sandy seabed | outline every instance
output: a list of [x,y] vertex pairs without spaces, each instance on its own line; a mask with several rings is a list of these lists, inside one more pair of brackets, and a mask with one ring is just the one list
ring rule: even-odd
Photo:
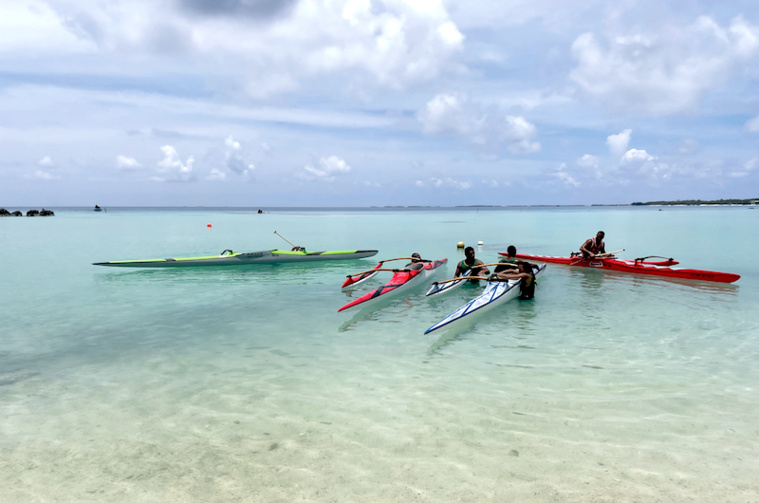
[[652,394],[630,387],[615,391],[566,389],[537,385],[528,392],[504,381],[502,389],[491,384],[505,376],[497,370],[488,378],[459,375],[456,390],[446,389],[444,376],[420,375],[397,382],[370,375],[356,376],[325,369],[317,379],[293,377],[239,385],[242,380],[208,374],[208,385],[198,389],[150,379],[133,388],[130,383],[71,383],[43,386],[35,375],[12,384],[17,404],[6,413],[0,433],[0,501],[7,502],[345,502],[449,501],[602,502],[759,502],[759,460],[756,423],[747,416],[730,413],[736,397],[713,395],[705,397],[711,411],[725,406],[725,414],[719,417],[665,389]]

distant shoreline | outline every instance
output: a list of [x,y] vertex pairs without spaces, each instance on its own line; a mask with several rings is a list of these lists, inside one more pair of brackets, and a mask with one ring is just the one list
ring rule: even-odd
[[632,206],[713,206],[736,205],[755,205],[759,204],[759,198],[753,198],[751,199],[731,199],[709,200],[687,200],[665,201],[635,202],[631,203]]
[[[750,199],[690,200],[634,202],[629,203],[587,204],[553,204],[497,205],[460,205],[446,206],[424,205],[397,205],[345,206],[265,206],[259,207],[237,206],[108,206],[109,211],[188,211],[247,211],[260,214],[272,212],[289,211],[382,211],[405,210],[419,211],[432,210],[462,210],[466,211],[516,209],[558,209],[565,208],[569,209],[656,206],[750,206],[759,205],[759,197]],[[54,210],[93,211],[92,206],[49,206]]]

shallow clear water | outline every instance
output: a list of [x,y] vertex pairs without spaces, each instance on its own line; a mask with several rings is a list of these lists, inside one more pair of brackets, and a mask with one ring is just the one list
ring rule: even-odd
[[[651,501],[752,501],[759,496],[755,476],[759,468],[757,361],[759,354],[759,266],[755,258],[758,212],[742,208],[595,208],[564,208],[365,210],[282,210],[264,214],[235,209],[82,211],[57,208],[55,218],[0,218],[3,258],[0,267],[0,501]],[[511,243],[524,253],[566,255],[601,228],[607,232],[607,250],[626,249],[623,258],[657,254],[675,257],[682,266],[735,272],[743,276],[735,285],[665,280],[549,265],[539,282],[535,301],[514,301],[461,326],[424,335],[424,330],[479,292],[466,286],[438,299],[425,297],[423,287],[373,309],[337,313],[339,307],[388,276],[347,294],[339,289],[345,275],[375,266],[376,260],[420,254],[450,261],[436,279],[449,278],[462,255],[455,243],[484,241],[477,257],[490,262]],[[371,259],[319,264],[171,270],[110,269],[91,266],[94,261],[198,255],[288,247],[273,231],[311,249],[380,249]]]

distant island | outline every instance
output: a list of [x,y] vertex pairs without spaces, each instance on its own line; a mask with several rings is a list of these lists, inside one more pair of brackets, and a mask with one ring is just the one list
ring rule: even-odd
[[688,200],[666,201],[634,202],[630,204],[633,206],[671,206],[678,205],[676,206],[689,205],[755,205],[759,204],[759,198],[753,198],[751,199],[730,199],[708,200]]

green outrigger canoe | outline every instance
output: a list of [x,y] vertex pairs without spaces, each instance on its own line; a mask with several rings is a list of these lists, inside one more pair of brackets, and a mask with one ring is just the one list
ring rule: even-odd
[[230,250],[225,250],[219,255],[196,257],[148,259],[144,260],[128,260],[101,262],[96,262],[92,265],[118,267],[155,268],[213,266],[233,266],[263,264],[304,263],[319,261],[358,259],[369,257],[377,254],[379,250],[352,250],[330,251],[291,251],[274,249],[254,252],[234,252]]

